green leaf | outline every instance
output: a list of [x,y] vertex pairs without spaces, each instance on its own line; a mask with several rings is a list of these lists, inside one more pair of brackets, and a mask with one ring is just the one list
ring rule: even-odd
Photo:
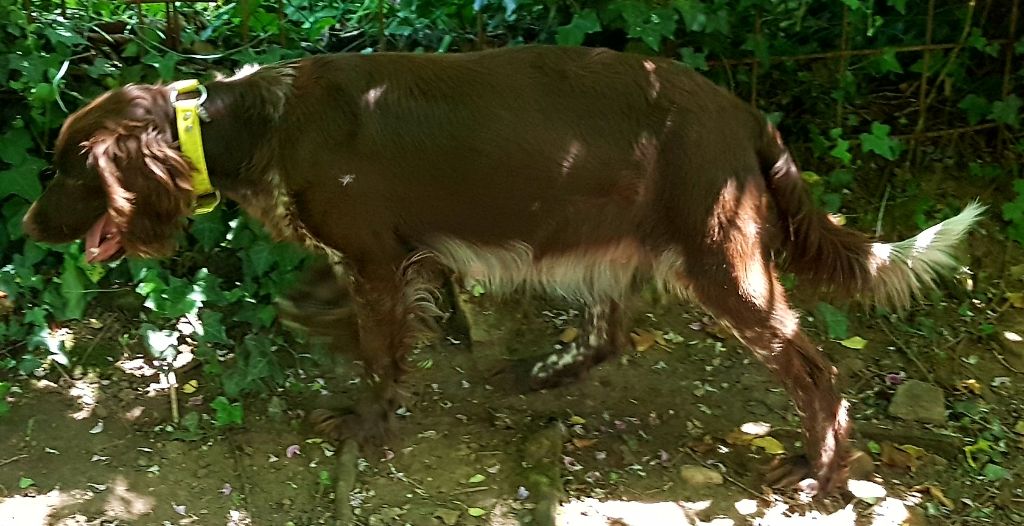
[[485,481],[487,477],[481,474],[475,474],[467,480],[467,483],[472,484],[476,484]]
[[42,188],[39,178],[39,174],[48,164],[43,160],[29,156],[8,170],[0,171],[0,201],[10,195],[17,195],[29,201],[35,201],[42,193]]
[[33,479],[25,477],[19,477],[18,487],[21,489],[26,489],[36,484]]
[[819,302],[815,309],[817,315],[825,325],[829,340],[841,340],[846,338],[848,333],[848,320],[845,314],[828,303]]
[[556,41],[559,45],[568,46],[576,46],[582,44],[586,35],[601,30],[601,25],[595,10],[588,8],[574,15],[572,21],[566,26],[559,27],[556,36]]
[[906,14],[906,10],[907,0],[887,0],[887,4],[893,7],[901,14]]
[[233,403],[229,402],[227,398],[220,396],[210,403],[211,408],[215,409],[215,416],[214,423],[219,427],[243,423],[243,412],[242,406],[239,402]]
[[473,517],[481,517],[487,514],[487,511],[481,508],[477,507],[471,507],[467,509],[467,514]]
[[12,165],[18,165],[25,161],[29,158],[29,150],[33,144],[31,135],[21,122],[17,121],[12,126],[0,139],[0,160]]
[[989,481],[993,481],[993,482],[1009,478],[1009,470],[995,463],[988,463],[982,470],[983,476]]
[[871,126],[871,134],[864,133],[860,134],[862,149],[865,152],[873,152],[888,160],[895,160],[899,155],[902,149],[898,140],[889,136],[891,128],[890,126],[877,122],[873,122]]
[[985,98],[975,94],[969,94],[959,103],[958,107],[966,112],[969,124],[974,125],[980,122],[982,119],[991,114],[992,108],[992,104]]
[[685,47],[680,50],[681,61],[685,64],[698,71],[705,71],[709,69],[706,58],[708,53],[704,52],[697,52],[691,47]]
[[1002,101],[997,101],[992,104],[992,110],[991,117],[998,123],[1007,125],[1017,129],[1020,125],[1020,112],[1022,101],[1017,95],[1010,95]]
[[838,342],[845,347],[852,349],[858,350],[864,348],[868,342],[864,339],[858,336],[855,336]]
[[86,295],[84,291],[85,275],[77,263],[78,257],[65,253],[60,279],[60,295],[64,300],[61,319],[78,319],[83,316],[86,306]]
[[207,214],[196,216],[191,225],[190,232],[197,240],[202,248],[207,251],[211,250],[224,241],[229,231],[222,207],[218,207],[211,212]]

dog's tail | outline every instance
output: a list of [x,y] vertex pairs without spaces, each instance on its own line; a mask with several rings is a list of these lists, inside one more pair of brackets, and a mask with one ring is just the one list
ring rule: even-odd
[[899,308],[908,306],[913,298],[934,285],[940,277],[954,273],[961,268],[954,255],[954,248],[979,219],[986,207],[976,201],[970,204],[959,214],[929,228],[909,239],[893,243],[873,242],[864,234],[838,225],[813,204],[799,170],[774,128],[770,127],[759,155],[770,192],[773,197],[781,227],[782,243],[787,267],[799,276],[821,286],[849,294],[868,296],[883,305]]

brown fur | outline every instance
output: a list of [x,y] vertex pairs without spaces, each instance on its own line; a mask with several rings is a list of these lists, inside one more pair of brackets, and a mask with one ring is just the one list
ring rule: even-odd
[[[393,54],[317,56],[210,83],[203,134],[213,184],[266,224],[275,236],[325,253],[352,292],[360,351],[372,393],[352,414],[317,413],[317,426],[333,435],[381,435],[397,403],[397,387],[419,315],[431,309],[424,291],[423,264],[439,261],[465,277],[508,288],[526,286],[579,299],[593,306],[581,348],[553,358],[553,374],[575,374],[622,344],[619,303],[638,282],[653,281],[668,291],[689,294],[731,327],[787,389],[803,417],[807,455],[821,490],[834,490],[844,479],[849,424],[829,360],[803,335],[778,278],[778,254],[803,277],[840,289],[906,298],[953,265],[946,253],[976,218],[977,209],[935,227],[935,246],[871,244],[864,235],[835,225],[813,207],[796,167],[777,135],[757,111],[689,69],[670,61],[596,49],[526,47],[457,55]],[[58,177],[25,217],[25,231],[38,239],[63,242],[79,237],[105,213],[113,214],[128,234],[128,255],[166,254],[184,211],[183,159],[176,153],[166,86],[134,86],[111,92],[68,119],[57,146]],[[83,146],[92,157],[76,155]]]

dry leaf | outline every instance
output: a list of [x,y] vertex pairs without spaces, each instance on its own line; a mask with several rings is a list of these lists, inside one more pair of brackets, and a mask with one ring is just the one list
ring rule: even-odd
[[880,458],[884,464],[894,467],[914,471],[918,464],[918,456],[904,449],[907,446],[897,446],[890,442],[882,442]]
[[1024,308],[1024,293],[1017,292],[1015,293],[1006,293],[1006,297],[1012,306],[1016,308]]
[[982,391],[982,386],[977,380],[973,379],[969,379],[960,382],[957,387],[963,392],[968,392],[972,393],[976,395],[981,395]]
[[727,443],[734,445],[746,445],[751,443],[751,441],[757,437],[737,429],[728,433],[724,438]]
[[578,337],[579,331],[576,327],[568,327],[563,330],[558,339],[563,343],[569,343],[574,341]]
[[928,490],[930,495],[938,501],[943,506],[950,509],[954,509],[955,505],[951,500],[946,497],[941,489],[934,486],[928,486]]
[[576,448],[581,449],[589,447],[593,445],[598,441],[596,439],[573,438],[572,441],[573,444]]
[[657,342],[656,335],[647,330],[636,330],[630,334],[631,339],[635,350],[638,352],[643,352],[651,348]]

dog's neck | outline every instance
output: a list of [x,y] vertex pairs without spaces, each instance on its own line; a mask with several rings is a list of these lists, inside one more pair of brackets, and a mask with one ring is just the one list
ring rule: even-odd
[[203,106],[209,118],[202,125],[203,141],[209,173],[213,186],[229,196],[241,189],[253,189],[252,177],[260,177],[276,151],[277,144],[269,144],[270,133],[284,113],[291,91],[292,68],[288,66],[272,66],[257,70],[247,75],[214,81],[206,85],[209,95]]

